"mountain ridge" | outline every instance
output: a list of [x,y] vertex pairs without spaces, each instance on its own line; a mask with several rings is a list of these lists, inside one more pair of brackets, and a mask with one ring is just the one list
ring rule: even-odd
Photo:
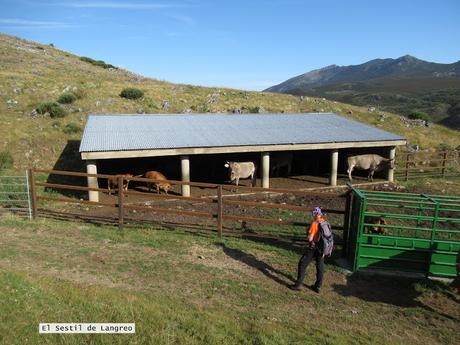
[[453,128],[460,129],[460,65],[460,60],[449,64],[443,64],[425,61],[410,55],[405,55],[398,58],[374,59],[358,65],[341,66],[331,65],[296,76],[263,91],[267,92],[282,93],[296,95],[320,97],[360,106],[373,106],[383,110],[402,114],[406,116],[418,111],[425,112],[432,116],[434,121],[445,124]]

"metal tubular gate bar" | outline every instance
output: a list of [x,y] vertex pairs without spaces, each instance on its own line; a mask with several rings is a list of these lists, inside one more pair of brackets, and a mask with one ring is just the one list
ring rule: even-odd
[[[29,180],[27,172],[24,176],[0,176],[0,211],[24,211],[27,213],[27,217],[31,220],[32,216],[31,201],[29,187]],[[25,198],[20,198],[21,194],[25,196]],[[22,182],[16,183],[15,180],[18,180]],[[6,180],[6,183],[2,183],[2,180]],[[16,187],[22,190],[15,190]],[[18,214],[22,217],[24,215]],[[6,204],[3,207],[2,204]],[[23,204],[27,204],[23,206]]]

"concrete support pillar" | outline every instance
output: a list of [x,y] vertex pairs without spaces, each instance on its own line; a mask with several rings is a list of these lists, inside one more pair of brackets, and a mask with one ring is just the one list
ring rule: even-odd
[[[185,182],[190,182],[190,165],[189,156],[184,155],[180,157],[181,161],[181,173],[182,181]],[[182,185],[181,190],[182,192],[182,196],[189,197],[190,195],[190,185]]]
[[[96,160],[87,160],[86,163],[86,169],[88,174],[97,174],[97,169]],[[98,180],[97,177],[87,177],[87,183],[88,187],[95,188],[99,188],[98,184]],[[89,201],[99,202],[99,192],[97,191],[89,191],[88,193]]]
[[262,155],[262,187],[265,188],[269,188],[269,182],[270,162],[270,153],[268,152],[263,152]]
[[393,168],[390,168],[388,171],[388,173],[387,178],[389,182],[393,182],[394,180],[394,161],[395,157],[396,147],[391,147],[389,153],[389,158],[392,159],[393,159]]
[[331,167],[329,183],[332,186],[336,186],[337,184],[337,179],[338,161],[338,157],[339,155],[338,150],[332,150],[330,156]]

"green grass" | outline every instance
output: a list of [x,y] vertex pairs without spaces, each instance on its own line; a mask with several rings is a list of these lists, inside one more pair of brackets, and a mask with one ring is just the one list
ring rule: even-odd
[[[348,277],[329,265],[325,285],[321,296],[306,290],[295,294],[279,282],[289,283],[295,274],[298,255],[288,248],[235,238],[225,238],[220,242],[214,235],[192,234],[178,230],[157,229],[145,226],[120,231],[115,227],[47,220],[24,221],[6,215],[0,222],[0,344],[282,344],[418,344],[422,342],[433,344],[454,344],[460,341],[457,329],[459,316],[458,303],[445,284],[361,275]],[[39,322],[136,322],[136,335],[38,335]],[[311,267],[308,282],[312,282],[313,271]],[[382,291],[375,291],[377,285]]]

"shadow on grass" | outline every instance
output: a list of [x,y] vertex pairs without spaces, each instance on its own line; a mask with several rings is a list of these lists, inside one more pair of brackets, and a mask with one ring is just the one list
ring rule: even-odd
[[271,279],[277,283],[286,287],[292,284],[296,280],[291,276],[286,274],[254,256],[241,250],[229,247],[224,244],[220,244],[225,254],[233,259],[241,262],[261,272],[267,277]]
[[400,307],[409,308],[421,308],[429,312],[437,314],[451,320],[458,321],[455,317],[439,311],[428,306],[417,299],[423,295],[425,290],[435,291],[457,302],[460,302],[450,291],[449,287],[444,283],[421,279],[392,276],[386,276],[368,273],[363,273],[357,272],[347,277],[347,281],[346,285],[342,285],[336,284],[332,285],[333,290],[344,297],[355,297],[367,302],[383,303]]

